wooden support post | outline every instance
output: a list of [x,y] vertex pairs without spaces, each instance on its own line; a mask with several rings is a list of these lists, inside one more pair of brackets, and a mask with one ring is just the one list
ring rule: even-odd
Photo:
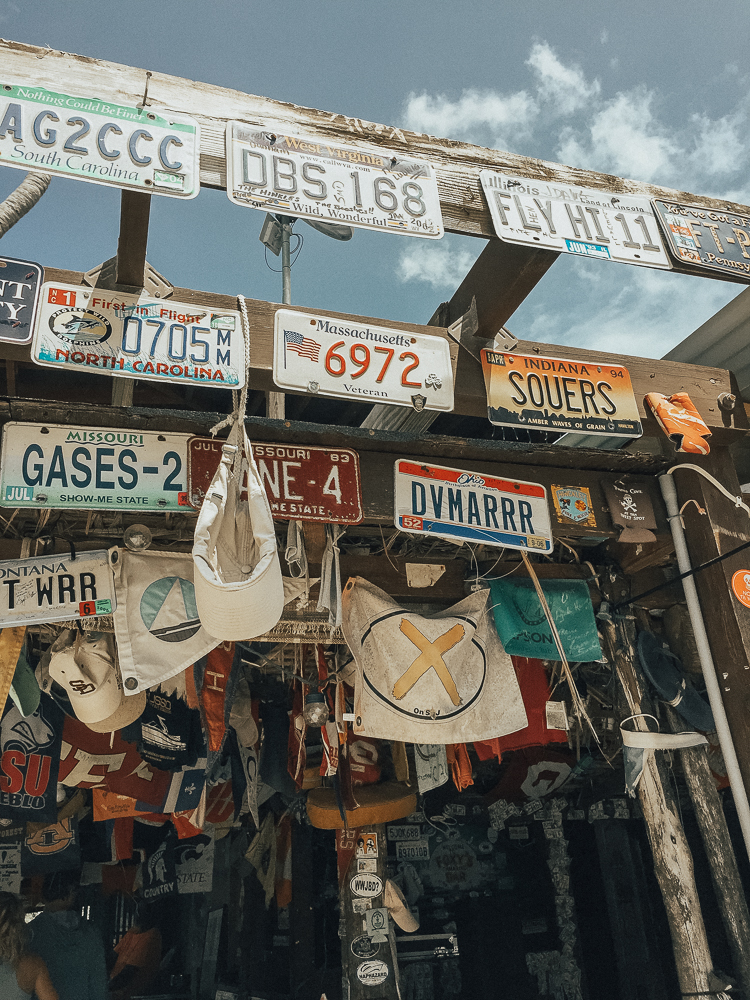
[[290,908],[290,959],[291,995],[299,1000],[319,1000],[319,980],[315,978],[315,917],[313,906],[315,891],[315,875],[313,861],[313,828],[295,821],[292,825],[292,882],[293,890]]
[[[680,989],[684,996],[712,992],[712,963],[693,871],[693,861],[680,819],[678,805],[661,761],[656,752],[646,750],[645,765],[637,790],[653,856],[655,873],[661,890],[670,929]],[[622,688],[627,709],[622,716],[650,711],[651,706],[639,677],[634,642],[634,627],[631,621],[621,618],[614,622],[601,621],[605,655],[616,672]],[[644,731],[648,728],[642,719],[636,719],[636,728]]]
[[[358,898],[351,889],[351,881],[358,873],[358,861],[355,850],[351,850],[351,857],[340,885],[341,916],[339,933],[341,938],[342,956],[343,1000],[399,1000],[396,982],[397,971],[389,941],[371,945],[369,949],[363,949],[367,944],[364,912],[355,911],[354,906]],[[381,825],[349,831],[336,831],[339,858],[344,858],[341,848],[341,844],[356,844],[360,836],[366,833],[376,833],[378,854],[376,858],[366,859],[374,862],[375,871],[370,873],[378,878],[385,886],[387,845],[385,825]],[[372,907],[377,908],[384,906],[383,892],[370,900]],[[387,972],[387,977],[381,982],[376,982],[379,967],[382,975]],[[372,957],[363,957],[370,952]]]
[[[708,639],[717,671],[724,705],[746,791],[750,794],[750,647],[750,608],[741,603],[732,591],[732,577],[739,570],[750,570],[750,548],[695,574],[694,578]],[[750,517],[702,476],[690,470],[674,472],[679,503],[682,507],[686,541],[692,566],[697,566],[750,540]],[[741,493],[731,456],[726,448],[717,448],[705,457],[682,455],[675,458],[689,460],[707,471],[736,497]],[[705,515],[700,513],[696,504],[705,510]],[[696,502],[684,506],[690,499]]]
[[121,204],[120,227],[117,250],[116,283],[137,288],[143,288],[145,270],[151,195],[124,190],[121,194]]

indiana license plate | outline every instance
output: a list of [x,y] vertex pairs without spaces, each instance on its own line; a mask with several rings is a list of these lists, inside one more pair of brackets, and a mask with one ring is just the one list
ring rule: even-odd
[[[252,449],[274,518],[280,520],[295,520],[350,524],[359,523],[363,518],[358,455],[351,449],[336,449],[301,445],[253,444]],[[189,440],[188,461],[188,498],[192,507],[200,507],[220,462],[223,442],[214,438],[193,437]]]
[[106,549],[90,551],[79,551],[74,560],[70,555],[58,554],[0,562],[0,627],[69,620],[111,614],[116,606],[113,576]]
[[504,352],[484,349],[481,353],[488,403],[488,419],[495,425],[533,429],[632,438],[642,436],[642,427],[629,373],[623,366]]
[[200,189],[199,170],[200,132],[197,120],[170,112],[157,113],[152,107],[132,107],[104,101],[97,97],[64,95],[36,86],[15,86],[4,81],[0,110],[0,161],[2,165],[44,172],[127,189],[187,199],[196,197]]
[[417,409],[452,410],[454,398],[450,348],[447,340],[440,337],[333,318],[322,314],[281,310],[275,312],[273,381],[281,388],[368,403],[383,403],[413,407]]
[[480,176],[497,236],[508,242],[545,248],[561,252],[652,267],[669,269],[671,265],[662,241],[649,197],[622,194],[564,184],[552,184],[534,179],[514,177],[490,170],[482,170]]
[[750,282],[750,217],[746,214],[716,212],[677,203],[655,201],[654,206],[671,253],[680,261],[717,276],[718,272],[735,280],[739,278]]
[[239,312],[229,310],[216,311],[206,307],[155,298],[144,292],[135,295],[49,281],[42,286],[42,298],[32,349],[32,358],[39,364],[66,370],[82,370],[113,376],[233,389],[241,388],[246,378],[244,340]]
[[187,505],[187,434],[163,434],[151,431],[9,422],[3,429],[0,457],[0,507],[103,509],[123,511],[177,510]]
[[234,203],[278,214],[433,239],[442,238],[444,231],[436,178],[432,165],[382,148],[345,145],[286,131],[282,125],[266,124],[261,128],[230,121],[227,127],[227,194]]
[[453,469],[402,459],[395,462],[395,526],[405,531],[545,553],[552,552],[553,545],[546,490],[543,485],[519,481],[511,481],[470,470]]

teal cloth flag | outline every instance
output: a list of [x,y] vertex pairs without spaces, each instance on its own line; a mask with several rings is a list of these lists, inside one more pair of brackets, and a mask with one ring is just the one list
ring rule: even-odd
[[[542,606],[531,580],[500,579],[490,582],[493,609],[497,631],[506,652],[513,655],[560,661],[560,655],[550,629]],[[559,634],[566,657],[570,662],[600,660],[602,656],[588,585],[583,580],[550,580],[540,582]]]

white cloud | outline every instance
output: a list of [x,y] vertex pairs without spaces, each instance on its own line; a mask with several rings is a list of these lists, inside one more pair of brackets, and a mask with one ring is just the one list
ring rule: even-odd
[[746,171],[748,160],[748,149],[745,144],[747,132],[747,117],[741,108],[734,113],[712,121],[705,114],[695,114],[691,118],[698,136],[691,157],[695,169],[711,175],[736,173],[741,170]]
[[608,32],[606,28],[601,30],[600,37],[600,41],[602,45],[606,45],[608,41]]
[[444,95],[410,94],[406,102],[405,115],[407,128],[440,136],[451,136],[465,139],[490,133],[498,138],[498,143],[507,142],[509,138],[528,134],[531,123],[538,113],[537,103],[525,90],[505,95],[486,90],[466,89],[456,101]]
[[474,253],[467,249],[451,248],[449,244],[431,245],[418,242],[404,250],[399,259],[397,274],[401,282],[418,281],[424,282],[436,289],[446,289],[452,292],[459,286],[474,262],[483,245]]
[[643,181],[669,182],[682,155],[680,147],[665,125],[655,117],[652,108],[655,98],[655,94],[642,85],[628,92],[619,93],[596,112],[584,128],[564,130],[561,136],[561,144],[557,154],[563,162],[576,166],[589,168]]
[[547,43],[537,43],[532,48],[526,64],[532,68],[538,80],[537,88],[539,99],[553,103],[556,112],[563,115],[568,115],[589,103],[601,91],[598,79],[589,84],[579,66],[565,66]]

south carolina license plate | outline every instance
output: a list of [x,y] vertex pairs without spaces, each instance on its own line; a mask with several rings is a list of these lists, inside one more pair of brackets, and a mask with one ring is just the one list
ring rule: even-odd
[[123,511],[175,510],[187,506],[187,434],[163,434],[153,431],[9,422],[3,429],[0,459],[0,507],[109,509]]

